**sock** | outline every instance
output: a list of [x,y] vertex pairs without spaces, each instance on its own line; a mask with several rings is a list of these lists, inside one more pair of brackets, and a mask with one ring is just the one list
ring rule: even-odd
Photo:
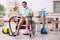
[[26,33],[29,33],[29,29],[27,27],[26,29]]

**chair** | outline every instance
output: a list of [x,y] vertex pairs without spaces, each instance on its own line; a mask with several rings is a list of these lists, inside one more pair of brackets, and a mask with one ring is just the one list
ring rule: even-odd
[[[41,16],[42,15],[40,11],[36,11],[35,10],[33,19],[36,25],[36,35],[38,31],[39,29],[40,31],[40,24],[42,19]],[[39,28],[38,26],[39,24]]]
[[[53,29],[54,25],[54,19],[52,18],[46,18],[47,27],[48,29],[48,24],[51,23],[52,23],[52,27]],[[52,30],[51,28],[51,32]]]
[[60,21],[57,17],[55,21],[54,19],[55,29],[58,29],[58,25],[60,22]]
[[48,27],[48,23],[52,23],[52,29],[49,30],[52,31],[53,31],[54,27],[55,24],[57,29],[58,27],[58,23],[60,23],[60,21],[57,20],[59,19],[55,20],[52,18],[47,18],[47,25]]
[[[35,23],[32,19],[32,18],[33,17],[29,18],[29,24],[28,28],[32,33],[34,36],[35,32]],[[20,29],[26,29],[26,21],[24,21],[24,23],[22,25]],[[18,23],[20,20],[19,18]],[[17,30],[17,27],[16,28]],[[30,32],[30,34],[31,34],[31,33]]]

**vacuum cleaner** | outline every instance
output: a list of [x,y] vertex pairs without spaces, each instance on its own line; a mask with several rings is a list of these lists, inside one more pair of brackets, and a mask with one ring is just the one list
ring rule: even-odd
[[43,25],[40,31],[41,34],[47,34],[47,31],[45,27],[46,20],[46,16],[47,12],[46,13],[45,9],[46,8],[42,9],[42,12],[41,10],[43,17]]
[[10,29],[6,27],[5,26],[2,30],[2,33],[5,34],[9,34],[10,33]]

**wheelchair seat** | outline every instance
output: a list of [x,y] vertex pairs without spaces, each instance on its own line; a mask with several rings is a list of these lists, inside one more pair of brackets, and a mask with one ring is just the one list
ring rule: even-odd
[[[26,21],[24,21],[24,22],[20,28],[21,29],[26,29]],[[30,27],[31,26],[28,26],[28,30]],[[16,28],[17,30],[17,25]],[[19,22],[19,21],[18,20],[18,22]]]

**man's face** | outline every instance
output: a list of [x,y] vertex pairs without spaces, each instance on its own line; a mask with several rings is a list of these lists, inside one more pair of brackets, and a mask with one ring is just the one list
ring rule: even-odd
[[22,3],[23,8],[26,8],[27,6],[27,4],[26,3]]

